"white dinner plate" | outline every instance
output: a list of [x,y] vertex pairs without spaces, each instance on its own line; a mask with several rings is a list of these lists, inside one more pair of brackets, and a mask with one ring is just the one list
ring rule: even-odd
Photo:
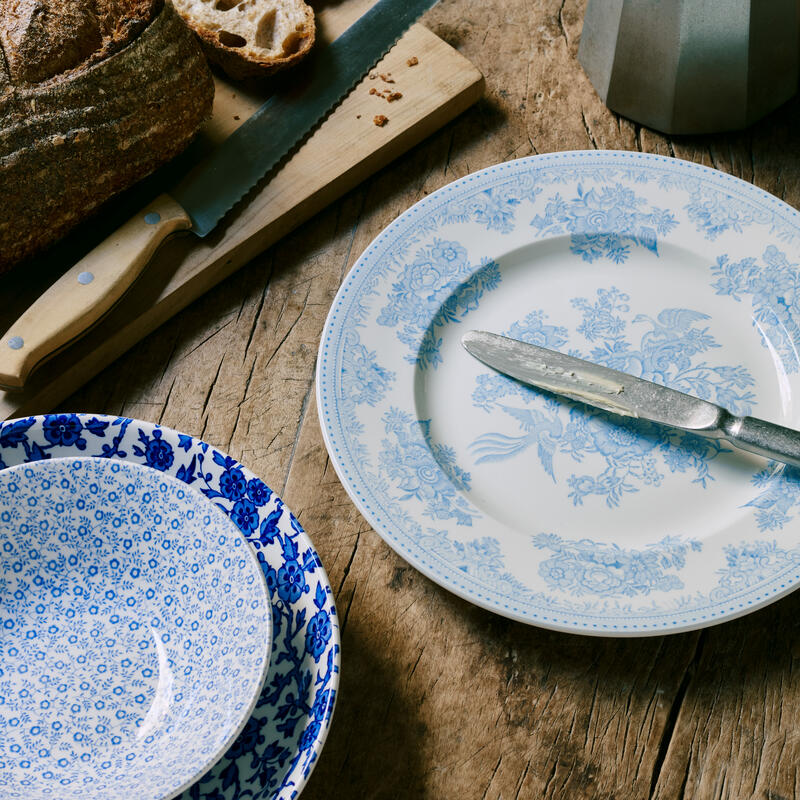
[[624,420],[530,389],[483,366],[462,348],[459,337],[470,328],[492,331],[571,353],[699,396],[739,412],[800,428],[800,214],[773,196],[729,175],[692,163],[641,153],[580,151],[532,157],[499,165],[457,180],[412,207],[378,236],[349,273],[332,306],[319,351],[317,393],[324,438],[336,470],[358,508],[390,546],[434,581],[481,606],[518,620],[560,630],[608,635],[638,635],[689,630],[742,615],[791,591],[800,579],[800,472],[714,442],[636,420]]

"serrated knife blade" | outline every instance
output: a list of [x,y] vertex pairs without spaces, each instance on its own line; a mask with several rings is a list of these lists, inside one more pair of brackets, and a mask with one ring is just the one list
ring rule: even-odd
[[0,387],[12,390],[22,388],[31,372],[52,354],[87,331],[107,313],[135,281],[162,242],[175,231],[188,230],[200,237],[206,236],[234,206],[308,134],[348,94],[423,12],[436,4],[437,0],[380,0],[335,40],[311,52],[300,87],[288,88],[272,96],[200,164],[167,193],[162,194],[77,263],[28,308],[0,340]]
[[207,235],[230,209],[345,97],[424,11],[436,4],[437,0],[380,0],[329,46],[311,52],[311,80],[298,92],[284,93],[271,97],[205,161],[189,173],[170,193],[188,213],[192,223],[191,231],[202,237]]
[[639,418],[688,431],[709,438],[724,439],[741,449],[800,468],[800,431],[748,416],[740,417],[717,405],[677,390],[566,354],[489,332],[472,330],[462,335],[462,344],[469,353],[485,364],[500,372],[527,384],[621,416]]

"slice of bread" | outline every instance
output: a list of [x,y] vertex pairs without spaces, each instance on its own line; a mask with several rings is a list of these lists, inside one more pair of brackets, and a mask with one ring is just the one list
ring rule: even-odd
[[238,79],[265,76],[300,60],[311,48],[315,35],[314,11],[302,0],[172,0],[174,7],[190,28],[197,34],[209,59],[220,66],[231,78]]

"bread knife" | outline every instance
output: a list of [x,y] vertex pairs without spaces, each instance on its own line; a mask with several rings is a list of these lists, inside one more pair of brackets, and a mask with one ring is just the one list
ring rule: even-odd
[[800,431],[749,416],[739,417],[719,406],[674,389],[575,357],[503,336],[482,331],[468,331],[462,338],[462,344],[469,353],[490,367],[513,378],[536,387],[621,416],[640,418],[712,439],[724,439],[741,449],[800,468]]
[[436,4],[437,0],[380,0],[329,45],[318,47],[307,57],[299,84],[277,92],[200,164],[193,169],[167,193],[159,196],[66,272],[29,307],[0,339],[0,386],[11,390],[23,388],[30,373],[48,358],[92,327],[116,304],[141,273],[159,246],[172,234],[185,229],[202,238],[344,98],[424,11]]

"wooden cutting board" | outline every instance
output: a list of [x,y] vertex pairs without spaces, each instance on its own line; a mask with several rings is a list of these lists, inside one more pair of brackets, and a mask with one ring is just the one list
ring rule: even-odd
[[[191,235],[171,240],[162,247],[136,285],[96,328],[54,357],[32,376],[23,392],[0,392],[0,420],[55,410],[56,405],[154,329],[303,222],[467,108],[483,91],[483,76],[468,60],[420,24],[414,26],[263,187],[252,193],[203,241]],[[0,277],[0,331],[6,330],[34,298],[71,263],[53,263],[57,258]],[[258,92],[218,80],[213,116],[200,135],[206,145],[220,141],[247,118],[266,98]],[[318,17],[318,38],[331,41],[372,4],[367,0],[345,0],[337,5],[323,10]],[[403,96],[390,102],[383,95],[397,91]],[[378,114],[388,118],[382,127],[373,122]],[[94,227],[111,224],[102,217]]]

